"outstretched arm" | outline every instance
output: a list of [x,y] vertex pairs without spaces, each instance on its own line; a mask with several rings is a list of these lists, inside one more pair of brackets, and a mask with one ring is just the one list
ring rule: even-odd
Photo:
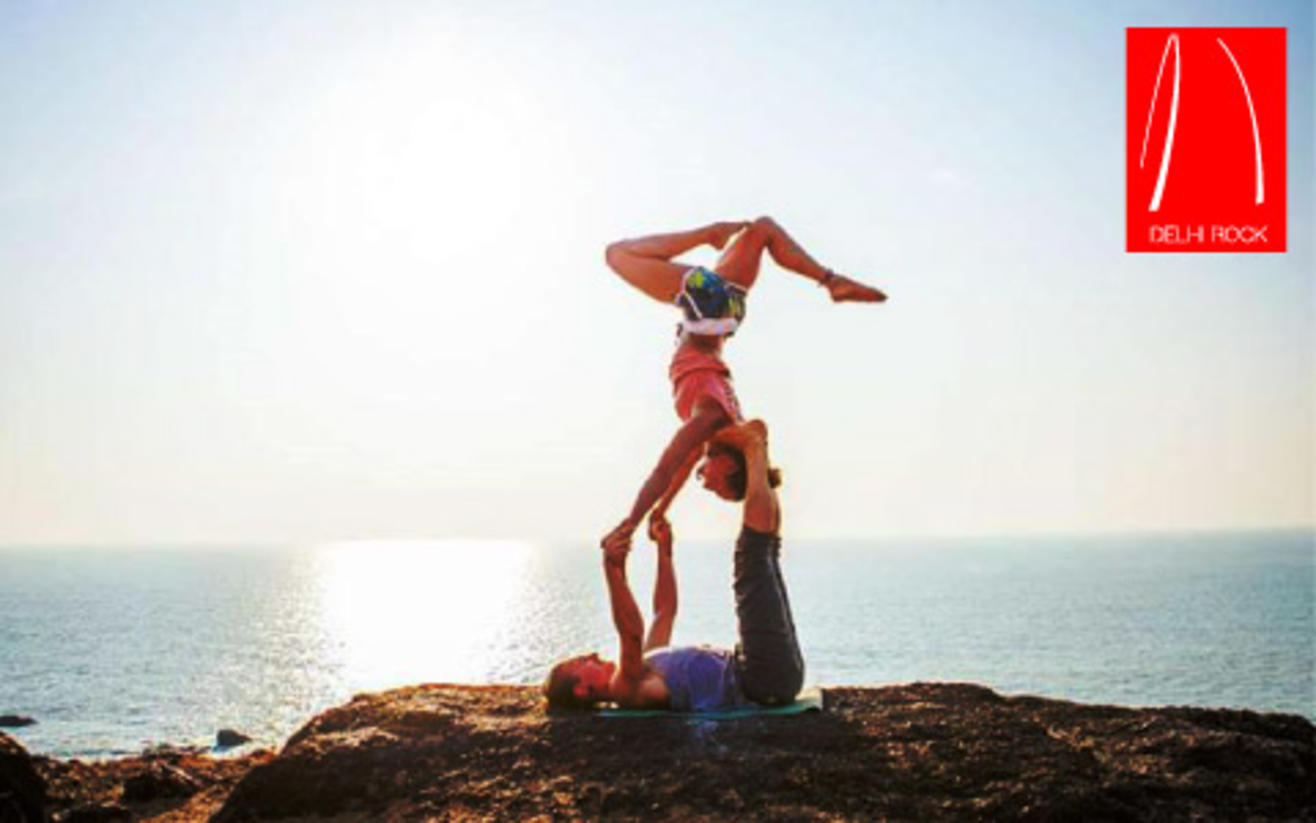
[[671,529],[666,520],[666,513],[674,499],[683,487],[701,456],[701,449],[695,448],[689,454],[673,476],[667,488],[649,513],[649,536],[656,542],[660,541],[656,530],[664,528]]
[[688,479],[701,455],[702,449],[694,448],[673,477],[667,489],[649,514],[648,535],[655,542],[657,549],[657,567],[653,600],[653,621],[644,647],[645,651],[669,645],[671,632],[677,609],[677,587],[672,557],[673,535],[670,523],[666,517],[666,512],[675,497]]
[[670,526],[665,519],[655,523],[651,518],[650,535],[657,544],[657,568],[653,600],[654,617],[644,647],[645,651],[669,645],[671,633],[677,609],[677,590],[672,555],[672,546],[673,538]]
[[609,594],[614,625],[619,635],[620,645],[619,657],[621,678],[632,687],[638,683],[643,673],[641,641],[644,631],[643,618],[630,589],[626,575],[626,549],[605,545],[604,568]]
[[706,395],[696,399],[693,414],[675,434],[638,494],[628,519],[637,524],[672,487],[681,470],[686,469],[686,477],[698,459],[702,448],[717,430],[732,423],[725,410],[717,401]]
[[638,494],[629,515],[604,538],[604,543],[629,540],[635,529],[673,483],[679,472],[689,461],[698,459],[699,451],[715,432],[731,422],[725,410],[712,397],[704,396],[696,400],[694,413],[675,434]]
[[697,448],[690,453],[673,478],[667,489],[649,514],[648,535],[655,542],[657,549],[657,566],[653,599],[653,618],[644,647],[644,651],[669,645],[678,603],[676,581],[672,557],[673,535],[670,523],[666,517],[666,512],[674,498],[688,479],[701,455],[701,450]]

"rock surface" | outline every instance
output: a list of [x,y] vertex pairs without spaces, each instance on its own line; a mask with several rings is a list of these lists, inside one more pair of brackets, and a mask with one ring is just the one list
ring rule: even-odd
[[77,806],[62,813],[57,818],[57,823],[123,823],[132,819],[132,813],[128,808],[122,805],[113,803],[98,803]]
[[159,747],[137,756],[88,762],[76,759],[64,760],[35,756],[32,761],[47,783],[54,823],[92,823],[124,820],[147,821],[154,823],[200,823],[209,819],[220,807],[237,781],[254,766],[272,758],[274,754],[267,750],[256,751],[239,758],[223,758],[197,753],[190,748]]
[[203,789],[204,785],[200,779],[178,766],[165,762],[149,762],[143,770],[126,778],[123,782],[121,792],[123,800],[131,802],[142,802],[171,797],[190,797]]
[[[1316,820],[1316,728],[1303,717],[1225,710],[1097,706],[1033,697],[1004,697],[976,684],[918,683],[891,687],[826,689],[824,713],[715,722],[690,717],[618,718],[546,711],[536,689],[526,687],[425,685],[366,695],[320,714],[292,736],[279,754],[263,750],[227,759],[181,749],[158,749],[135,757],[89,763],[28,756],[13,740],[3,762],[41,781],[55,822],[129,819],[159,823],[222,823],[330,816],[337,822],[390,820],[944,820]],[[134,793],[129,785],[162,782],[192,794]]]
[[35,768],[32,759],[22,745],[12,737],[0,731],[0,799],[0,820],[9,820],[16,812],[33,821],[42,821],[46,805],[46,789],[45,782]]
[[321,714],[292,736],[278,756],[252,769],[237,785],[215,818],[218,823],[335,814],[342,820],[666,819],[845,820],[901,819],[1158,820],[1193,819],[1316,820],[1316,728],[1299,716],[1184,708],[1135,709],[1000,695],[977,685],[918,683],[895,687],[827,689],[823,714],[714,722],[677,718],[603,718],[581,713],[547,713],[535,689],[522,687],[421,686],[362,696]]

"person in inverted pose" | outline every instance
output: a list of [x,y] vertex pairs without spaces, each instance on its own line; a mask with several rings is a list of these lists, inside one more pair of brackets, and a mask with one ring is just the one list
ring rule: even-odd
[[754,703],[775,706],[794,701],[803,682],[804,668],[780,564],[780,506],[769,479],[766,426],[755,420],[721,429],[715,436],[718,443],[743,455],[746,464],[742,530],[735,546],[733,583],[739,640],[734,650],[705,647],[667,647],[676,613],[676,586],[670,558],[670,534],[659,542],[660,563],[655,587],[654,618],[644,645],[644,621],[625,577],[630,538],[618,536],[604,544],[604,566],[614,622],[620,641],[619,664],[602,658],[596,652],[577,656],[555,664],[542,689],[551,706],[589,708],[608,701],[627,708],[663,708],[681,711],[712,711]]
[[[724,339],[732,335],[745,317],[746,297],[757,278],[765,249],[779,266],[819,283],[835,302],[885,302],[884,292],[838,274],[814,261],[771,217],[761,217],[751,222],[718,222],[691,231],[655,235],[612,243],[606,249],[607,264],[629,283],[655,299],[680,307],[684,316],[678,328],[678,344],[669,368],[676,411],[682,422],[638,494],[631,511],[605,539],[628,538],[648,513],[650,538],[659,541],[671,532],[665,513],[708,445],[705,462],[699,471],[705,487],[731,500],[731,490],[743,487],[743,462],[735,451],[708,444],[715,431],[743,419],[728,368],[720,357]],[[705,243],[723,251],[712,270],[681,264],[671,258]]]

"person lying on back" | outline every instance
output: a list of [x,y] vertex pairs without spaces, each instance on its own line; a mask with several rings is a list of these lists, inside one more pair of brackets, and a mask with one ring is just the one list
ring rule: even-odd
[[734,650],[704,646],[668,647],[676,609],[676,584],[671,561],[671,527],[658,529],[654,535],[660,553],[655,590],[655,615],[648,637],[644,639],[644,621],[627,582],[626,563],[630,547],[629,532],[613,530],[603,541],[604,566],[614,621],[621,645],[617,663],[591,652],[556,663],[542,687],[551,706],[587,709],[606,702],[626,708],[661,708],[682,711],[714,711],[753,703],[768,706],[793,703],[803,683],[804,668],[780,564],[780,505],[774,489],[778,475],[768,464],[766,425],[756,420],[719,430],[699,471],[705,487],[727,500],[743,500],[742,529],[735,547],[733,580],[739,640]]

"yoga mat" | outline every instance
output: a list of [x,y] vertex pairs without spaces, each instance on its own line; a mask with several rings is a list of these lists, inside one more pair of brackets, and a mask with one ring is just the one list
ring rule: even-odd
[[781,706],[769,707],[754,705],[739,707],[723,711],[701,712],[681,712],[659,709],[632,709],[610,708],[602,709],[597,712],[602,717],[656,717],[669,716],[692,721],[723,720],[751,717],[782,715],[792,715],[823,710],[823,696],[820,687],[814,687],[803,690],[793,703]]

